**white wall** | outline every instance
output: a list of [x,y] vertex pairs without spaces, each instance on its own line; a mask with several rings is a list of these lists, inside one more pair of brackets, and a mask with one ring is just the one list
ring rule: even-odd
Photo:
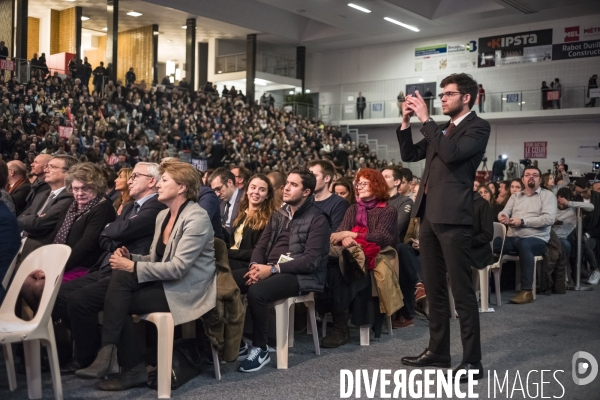
[[44,15],[39,17],[40,21],[39,34],[39,54],[45,53],[48,57],[50,54],[50,31],[51,11],[49,7],[44,14]]
[[[553,123],[528,123],[520,122],[512,124],[504,123],[491,123],[491,133],[486,151],[488,159],[487,165],[490,170],[493,162],[501,154],[507,154],[510,161],[517,162],[524,157],[524,141],[547,141],[547,158],[538,160],[538,164],[541,170],[545,172],[552,167],[552,161],[558,161],[563,156],[570,170],[580,169],[582,173],[591,171],[592,161],[600,162],[600,157],[578,157],[578,145],[586,143],[598,145],[600,141],[600,120],[586,122],[582,121]],[[359,134],[368,134],[370,139],[377,139],[379,145],[388,145],[388,150],[395,150],[399,152],[399,148],[394,127],[372,128],[366,127],[358,129]],[[420,127],[415,125],[413,129],[413,140],[417,141],[424,138],[419,131]],[[417,174],[421,173],[424,161],[417,164],[408,166]]]
[[467,43],[480,37],[524,31],[553,28],[556,32],[566,26],[592,24],[598,24],[600,15],[588,17],[509,27],[491,30],[405,42],[391,43],[376,46],[362,47],[325,53],[315,53],[307,55],[307,88],[320,94],[320,104],[338,104],[347,102],[347,96],[357,94],[360,90],[368,101],[394,100],[400,90],[404,90],[407,83],[416,83],[420,77],[426,82],[435,81],[439,83],[444,77],[454,72],[468,72],[479,82],[483,84],[488,93],[504,91],[539,89],[543,80],[549,81],[557,77],[561,80],[563,88],[586,85],[589,77],[600,70],[600,57],[582,59],[541,62],[533,64],[432,72],[414,72],[414,48],[450,42]]

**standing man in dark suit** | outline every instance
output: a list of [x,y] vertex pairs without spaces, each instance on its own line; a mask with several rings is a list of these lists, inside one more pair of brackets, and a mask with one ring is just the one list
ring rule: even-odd
[[[472,282],[469,255],[471,248],[474,205],[472,186],[477,168],[483,157],[490,134],[490,124],[470,111],[477,97],[477,83],[468,74],[451,74],[440,83],[443,113],[451,118],[450,122],[439,126],[429,115],[427,104],[417,91],[414,96],[408,95],[404,104],[402,125],[397,131],[402,159],[405,163],[427,159],[412,217],[421,217],[420,234],[421,260],[429,304],[430,339],[428,349],[419,356],[402,358],[403,364],[418,367],[432,366],[446,368],[451,366],[449,309],[447,280],[448,276],[454,296],[460,324],[463,355],[462,363],[454,370],[455,374],[462,371],[477,370],[475,380],[483,377],[478,306]],[[410,122],[411,116],[416,116],[423,125],[420,131],[425,138],[413,144]],[[466,382],[466,374],[459,379]]]
[[10,195],[15,206],[16,216],[20,215],[25,210],[27,203],[27,197],[31,189],[31,185],[27,179],[27,170],[24,164],[18,160],[12,160],[7,163],[8,171],[7,191]]
[[362,96],[362,92],[359,92],[356,105],[357,107],[357,118],[360,119],[364,119],[364,111],[366,107],[366,100],[364,96]]
[[233,223],[237,217],[239,212],[239,204],[245,193],[244,191],[237,188],[235,184],[235,175],[225,167],[219,167],[210,175],[209,184],[221,201],[220,208],[222,219],[222,226],[227,234],[231,235]]
[[100,245],[103,251],[97,262],[86,275],[63,284],[60,289],[52,315],[55,321],[61,320],[71,328],[75,345],[77,358],[68,363],[61,369],[61,373],[68,374],[89,366],[94,360],[100,347],[100,337],[97,327],[97,314],[104,309],[104,301],[112,271],[109,260],[114,251],[122,246],[142,254],[148,253],[153,238],[156,218],[159,212],[167,207],[158,201],[156,184],[160,178],[158,164],[141,162],[136,165],[128,183],[130,195],[135,201],[125,206],[115,221],[106,226],[100,235]]

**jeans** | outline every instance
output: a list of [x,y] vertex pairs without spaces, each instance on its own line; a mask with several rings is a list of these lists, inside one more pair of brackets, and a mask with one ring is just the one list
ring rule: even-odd
[[562,239],[563,238],[560,239],[563,251],[567,260],[570,259],[572,251],[572,246],[569,240],[567,239]]
[[[533,277],[535,265],[534,257],[544,255],[546,251],[547,243],[538,238],[531,237],[527,238],[511,237],[506,237],[503,250],[503,254],[518,255],[521,268],[521,290],[532,290],[533,286]],[[501,248],[495,248],[493,252],[498,253]]]
[[415,285],[421,281],[419,271],[421,270],[421,266],[419,258],[419,252],[412,248],[411,244],[400,243],[397,249],[400,269],[399,272],[399,282],[401,290],[404,296],[404,305],[400,310],[400,314],[405,317],[410,318],[414,318],[416,304],[415,297]]

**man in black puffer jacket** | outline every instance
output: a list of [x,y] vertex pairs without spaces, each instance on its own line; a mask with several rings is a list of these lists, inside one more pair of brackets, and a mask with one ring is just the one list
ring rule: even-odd
[[[253,347],[239,368],[240,372],[255,372],[271,361],[267,347],[267,340],[269,320],[269,303],[298,295],[302,293],[323,291],[324,287],[329,248],[330,227],[328,218],[314,203],[313,193],[316,185],[316,178],[309,170],[302,168],[294,168],[288,176],[283,195],[283,199],[286,204],[272,215],[253,252],[249,268],[233,271],[234,278],[241,290],[242,294],[246,294],[253,321]],[[279,261],[282,255],[291,258],[284,263]]]

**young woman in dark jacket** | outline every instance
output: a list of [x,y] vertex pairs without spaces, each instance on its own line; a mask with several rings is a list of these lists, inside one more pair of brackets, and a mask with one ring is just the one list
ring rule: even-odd
[[240,203],[239,213],[234,223],[234,227],[233,232],[230,238],[230,247],[228,251],[230,266],[232,270],[247,268],[253,251],[261,235],[271,216],[276,209],[274,189],[266,175],[262,174],[255,174],[250,180],[244,197]]

